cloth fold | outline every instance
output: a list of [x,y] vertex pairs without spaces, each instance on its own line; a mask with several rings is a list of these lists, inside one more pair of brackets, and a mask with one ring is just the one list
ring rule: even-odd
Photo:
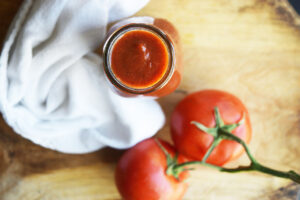
[[107,24],[132,15],[147,4],[148,0],[29,0],[24,2],[20,10],[16,16],[7,36],[0,58],[0,110],[8,124],[19,134],[45,147],[68,153],[85,153],[97,150],[105,146],[117,148],[127,148],[146,138],[153,136],[164,125],[164,115],[158,103],[151,99],[141,98],[125,98],[117,95],[111,91],[105,78],[102,66],[102,59],[92,52],[102,43],[106,36]]

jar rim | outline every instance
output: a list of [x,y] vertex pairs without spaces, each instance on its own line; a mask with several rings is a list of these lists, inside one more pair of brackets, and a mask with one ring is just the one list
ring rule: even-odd
[[[112,82],[113,85],[125,92],[135,94],[147,94],[153,92],[162,88],[168,83],[172,76],[175,70],[175,50],[172,42],[168,35],[158,28],[154,26],[149,24],[137,23],[132,23],[123,26],[114,31],[106,40],[103,47],[103,60],[104,70],[108,79]],[[166,71],[160,80],[156,83],[148,87],[144,88],[136,88],[130,87],[123,83],[119,80],[117,78],[113,72],[110,64],[111,62],[111,53],[115,43],[121,37],[125,34],[130,31],[134,31],[135,30],[143,30],[148,31],[154,34],[160,38],[166,46],[168,53],[168,60],[169,58],[168,66]]]

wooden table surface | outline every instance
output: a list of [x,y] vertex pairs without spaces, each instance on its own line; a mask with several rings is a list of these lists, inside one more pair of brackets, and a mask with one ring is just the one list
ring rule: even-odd
[[[250,147],[258,160],[269,166],[284,170],[292,169],[300,172],[300,45],[300,25],[299,18],[284,0],[153,0],[137,14],[166,18],[175,24],[179,31],[182,39],[184,52],[184,65],[185,69],[181,86],[177,91],[169,96],[159,99],[168,119],[163,129],[159,131],[158,136],[169,140],[169,117],[173,108],[187,93],[198,90],[210,88],[220,89],[233,93],[241,99],[249,109],[253,128],[253,136]],[[0,117],[0,199],[11,200],[58,199],[100,199],[107,200],[120,198],[114,185],[114,169],[117,161],[123,152],[107,148],[94,153],[83,155],[68,155],[42,148],[15,134]],[[273,199],[277,200],[296,199],[299,186],[289,181],[256,173],[227,174],[203,167],[199,167],[189,178],[190,188],[183,199],[208,200]],[[22,0],[0,0],[0,41],[2,42],[9,25]],[[247,158],[243,157],[227,166],[233,166],[239,163],[248,163]]]

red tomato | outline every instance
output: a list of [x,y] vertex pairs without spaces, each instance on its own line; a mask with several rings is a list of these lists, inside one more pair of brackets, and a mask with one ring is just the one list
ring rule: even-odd
[[[248,111],[239,99],[228,93],[215,90],[203,90],[186,96],[176,107],[171,118],[171,132],[175,147],[179,152],[194,160],[201,160],[212,143],[213,141],[213,136],[206,133],[198,129],[195,125],[191,124],[191,121],[196,121],[210,128],[216,127],[214,112],[214,108],[218,107],[222,118],[225,124],[231,124],[238,123],[244,116],[244,123],[231,132],[233,134],[239,137],[247,143],[249,143],[251,138],[251,128]],[[208,158],[206,162],[216,165],[221,166],[227,162],[239,156],[243,151],[242,146],[235,141],[223,140],[213,151]]]
[[[115,178],[116,185],[120,193],[124,200],[178,200],[182,198],[187,188],[187,183],[183,182],[187,175],[186,171],[180,173],[179,180],[170,175],[166,175],[167,163],[166,156],[161,148],[154,139],[148,139],[139,143],[124,154],[119,161],[116,169]],[[160,141],[169,154],[174,155],[175,150],[167,143]],[[184,161],[184,157],[180,156],[178,158],[178,164]]]

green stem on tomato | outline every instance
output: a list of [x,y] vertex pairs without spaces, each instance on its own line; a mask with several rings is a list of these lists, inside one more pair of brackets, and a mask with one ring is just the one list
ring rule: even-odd
[[214,165],[201,161],[190,161],[188,162],[183,162],[185,163],[178,164],[174,167],[175,169],[178,168],[182,168],[193,165],[197,165],[199,164],[213,168],[220,170],[223,168],[215,165]]
[[[286,172],[273,169],[265,166],[261,164],[254,158],[249,149],[247,145],[243,140],[236,136],[231,133],[234,129],[244,122],[243,118],[239,123],[235,124],[225,125],[224,124],[219,111],[217,107],[215,109],[216,127],[212,128],[209,128],[200,123],[195,121],[190,123],[193,124],[200,130],[212,135],[214,138],[212,144],[201,161],[192,161],[179,164],[172,165],[172,170],[178,171],[182,171],[185,167],[193,165],[197,165],[199,164],[214,168],[219,170],[223,172],[234,173],[246,171],[258,171],[267,174],[283,178],[289,179],[297,183],[300,183],[300,175],[293,171]],[[206,163],[206,161],[212,152],[223,139],[232,140],[237,142],[242,145],[245,151],[251,162],[249,166],[240,166],[236,168],[226,168]]]
[[182,167],[176,167],[178,164],[178,153],[174,154],[176,155],[172,157],[172,155],[168,153],[168,152],[163,146],[158,139],[155,139],[155,140],[159,147],[163,152],[166,157],[167,166],[166,171],[165,171],[167,175],[172,176],[178,180],[179,180],[179,176],[183,171],[192,170]]
[[202,162],[206,162],[206,160],[207,160],[209,156],[216,147],[222,140],[221,138],[217,138],[213,140],[213,142],[207,151],[205,155],[202,160]]
[[221,129],[217,131],[219,131],[219,137],[221,137],[223,139],[232,140],[237,142],[242,145],[246,152],[249,158],[253,163],[257,163],[256,159],[253,156],[250,151],[250,150],[247,145],[243,140],[236,136],[228,132]]

